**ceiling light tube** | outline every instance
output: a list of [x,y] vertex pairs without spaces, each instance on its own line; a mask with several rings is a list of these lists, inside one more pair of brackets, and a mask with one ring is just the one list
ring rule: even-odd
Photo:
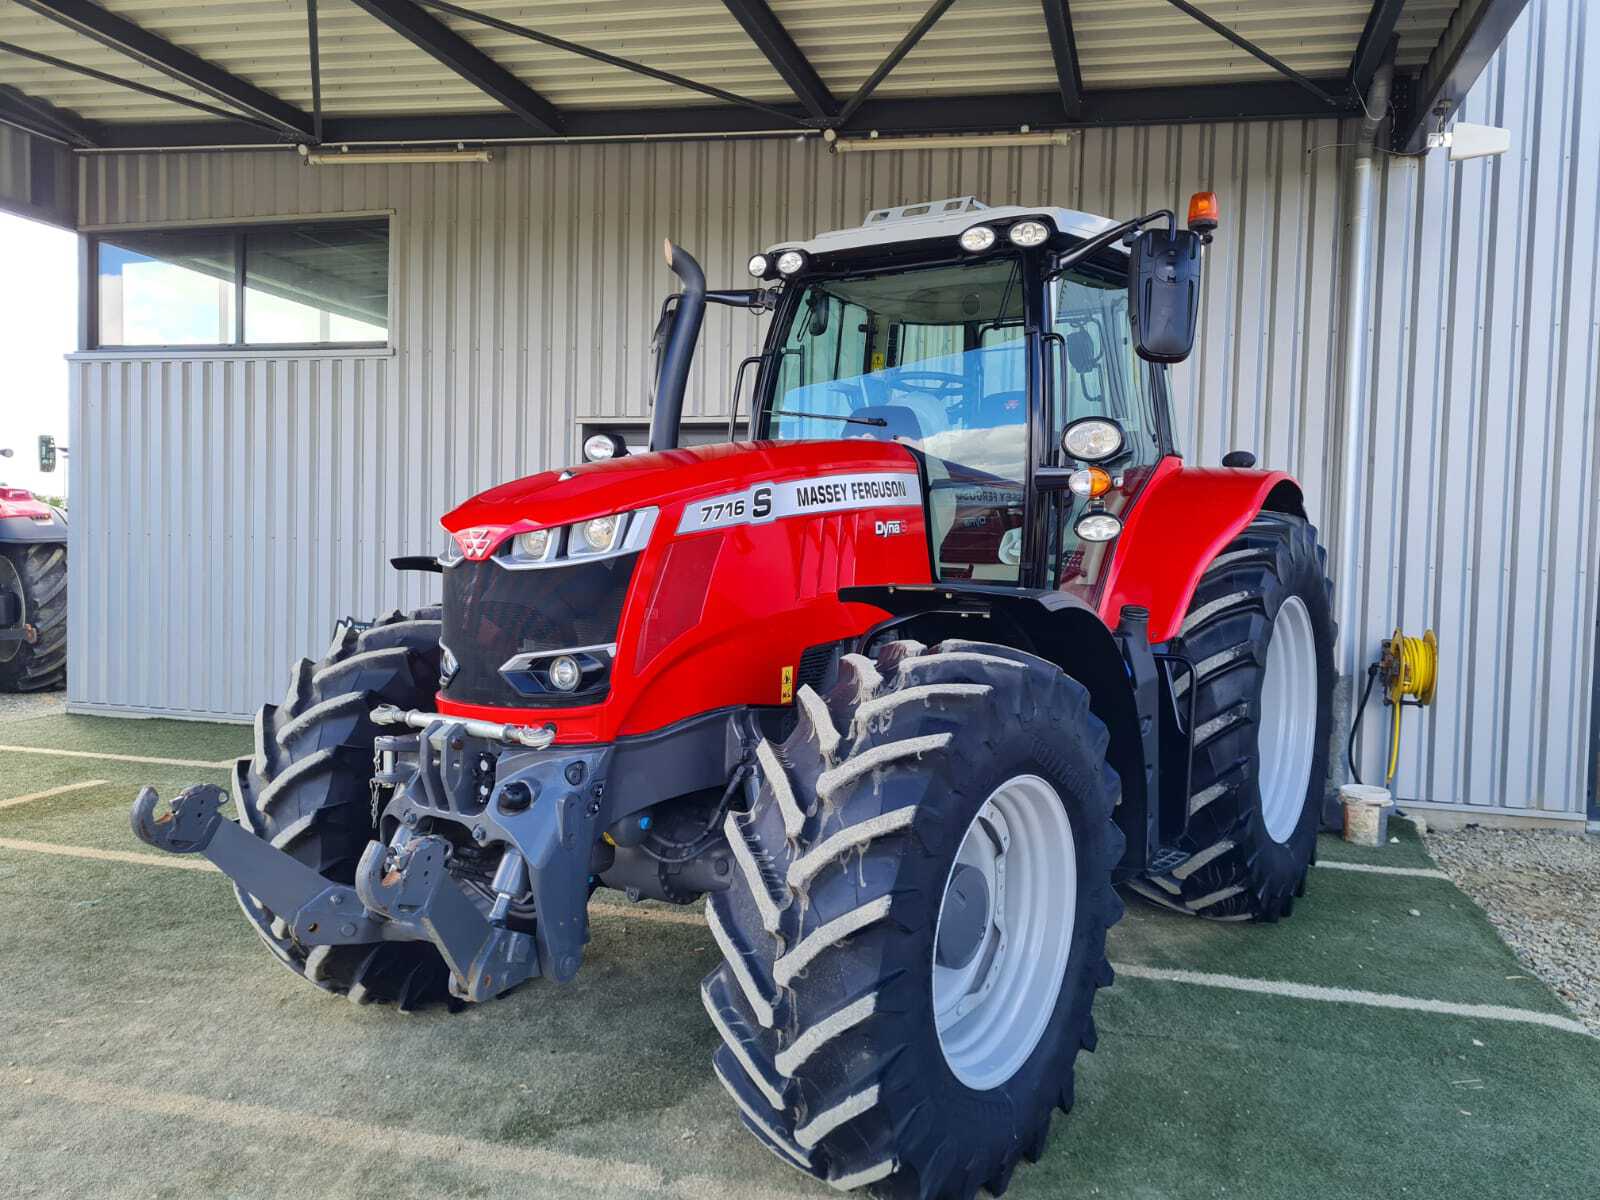
[[302,146],[302,156],[308,165],[319,166],[392,165],[474,163],[493,162],[493,153],[487,149],[457,150],[402,150],[367,152],[346,152],[312,151]]
[[829,139],[834,151],[839,153],[856,152],[978,149],[983,148],[1066,146],[1073,135],[1067,131],[1026,132],[918,137],[869,137],[846,139],[836,137]]

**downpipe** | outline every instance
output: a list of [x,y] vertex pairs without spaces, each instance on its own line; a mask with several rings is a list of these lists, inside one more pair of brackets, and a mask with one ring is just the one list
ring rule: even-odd
[[649,447],[652,452],[677,448],[685,391],[706,307],[706,286],[704,273],[694,257],[668,239],[663,245],[667,264],[684,285],[672,314],[670,330],[658,364]]
[[[1339,750],[1355,716],[1355,677],[1361,666],[1358,600],[1363,541],[1359,535],[1366,474],[1364,448],[1368,431],[1368,327],[1371,310],[1371,263],[1375,201],[1374,160],[1377,134],[1389,107],[1397,42],[1393,39],[1373,77],[1365,99],[1352,170],[1352,214],[1345,308],[1343,463],[1336,612],[1338,631],[1336,711],[1344,715],[1343,723],[1335,722],[1334,747]],[[1342,778],[1343,754],[1332,754],[1335,780]]]

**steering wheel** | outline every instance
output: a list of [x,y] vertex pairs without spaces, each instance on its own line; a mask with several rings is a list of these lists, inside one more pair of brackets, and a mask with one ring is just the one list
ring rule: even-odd
[[910,370],[896,373],[888,380],[891,388],[923,393],[948,401],[963,398],[966,390],[965,377],[953,373],[930,370]]

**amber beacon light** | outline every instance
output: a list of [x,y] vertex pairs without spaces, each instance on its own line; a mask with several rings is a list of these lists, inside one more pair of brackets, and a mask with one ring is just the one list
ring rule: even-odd
[[1209,191],[1192,193],[1188,209],[1187,226],[1190,230],[1204,234],[1208,234],[1215,230],[1220,222],[1220,213],[1216,193]]

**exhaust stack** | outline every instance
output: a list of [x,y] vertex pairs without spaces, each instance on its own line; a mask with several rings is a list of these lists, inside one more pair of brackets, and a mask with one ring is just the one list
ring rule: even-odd
[[655,395],[650,437],[650,450],[655,451],[677,448],[684,393],[704,314],[706,301],[705,276],[693,256],[667,239],[663,244],[667,264],[683,284],[657,368]]

